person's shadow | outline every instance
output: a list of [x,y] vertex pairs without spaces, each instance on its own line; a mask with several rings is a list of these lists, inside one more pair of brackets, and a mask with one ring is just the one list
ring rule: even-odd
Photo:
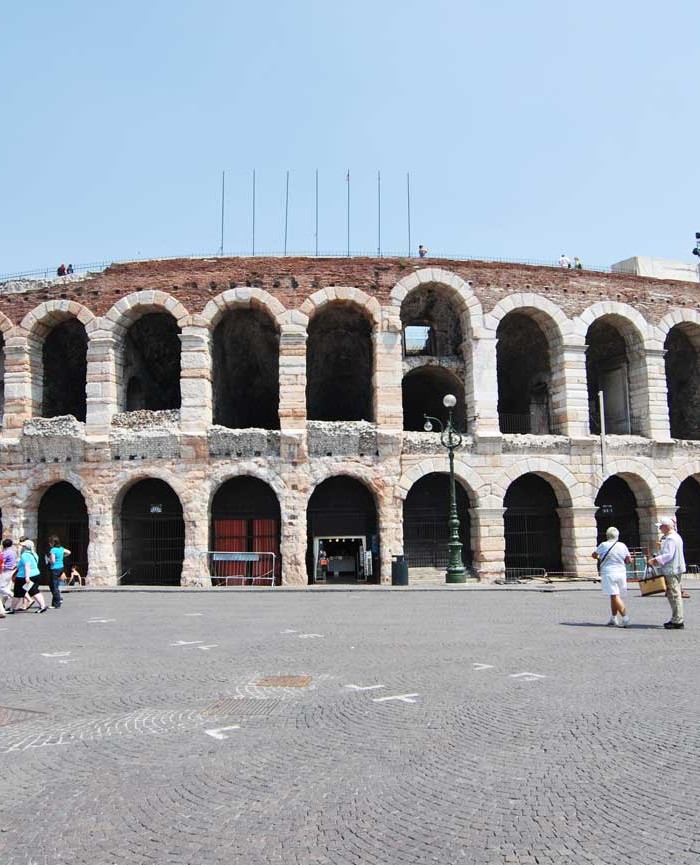
[[558,624],[568,627],[576,627],[597,628],[607,630],[620,630],[663,629],[663,625],[646,624],[632,623],[625,628],[618,626],[611,626],[597,621],[595,622],[561,622]]

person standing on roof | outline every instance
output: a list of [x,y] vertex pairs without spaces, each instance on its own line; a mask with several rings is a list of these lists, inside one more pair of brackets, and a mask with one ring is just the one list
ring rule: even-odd
[[558,261],[558,265],[563,268],[571,269],[571,263],[570,259],[563,252]]

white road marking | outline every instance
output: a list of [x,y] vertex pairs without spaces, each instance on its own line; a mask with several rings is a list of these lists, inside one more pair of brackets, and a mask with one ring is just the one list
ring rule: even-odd
[[296,629],[286,629],[280,633],[286,634],[290,634],[297,633]]
[[72,651],[58,651],[60,652],[40,653],[45,657],[51,658],[66,657],[70,655]]
[[417,693],[410,693],[412,694],[395,695],[378,698],[373,698],[373,702],[398,701],[406,703],[413,703],[417,702],[415,698],[419,696]]
[[205,642],[201,640],[191,641],[187,641],[179,640],[174,643],[169,644],[172,646],[181,646],[196,645]]
[[195,617],[199,617],[203,615],[203,613],[191,612],[183,614],[184,616]]
[[107,623],[116,621],[116,619],[110,618],[93,618],[93,619],[87,621],[88,624],[93,623]]
[[230,737],[224,734],[228,731],[240,729],[240,725],[233,725],[225,727],[211,729],[203,731],[208,735],[215,739],[220,740],[224,740]]
[[492,669],[495,667],[492,665],[480,663],[473,663],[473,669],[476,671],[487,669]]
[[311,633],[304,633],[302,634],[298,634],[298,638],[300,639],[315,638],[321,638],[325,636],[321,634]]
[[369,686],[361,686],[353,684],[348,684],[344,687],[356,691],[367,691],[379,689],[385,687],[381,684],[377,684]]
[[539,674],[527,672],[523,672],[516,674],[509,674],[511,675],[508,677],[520,679],[524,681],[536,681],[540,679],[546,678],[546,676]]
[[218,646],[218,644],[211,644],[209,645],[199,645],[195,648],[202,650],[209,650]]

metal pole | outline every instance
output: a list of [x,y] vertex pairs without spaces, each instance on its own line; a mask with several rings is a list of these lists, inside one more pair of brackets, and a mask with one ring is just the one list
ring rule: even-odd
[[350,257],[350,171],[348,168],[346,177],[347,185],[347,256]]
[[318,203],[319,200],[318,195],[319,186],[318,177],[318,169],[316,169],[315,174],[315,255],[318,256],[318,216],[319,212]]
[[256,173],[254,168],[252,178],[252,255],[255,256],[255,229],[256,207]]
[[410,188],[410,173],[407,172],[406,183],[407,181],[407,213],[408,235],[408,255],[410,258],[412,249],[411,238],[411,211]]
[[380,171],[378,170],[377,174],[378,218],[378,240],[377,253],[378,257],[381,257],[381,180]]
[[446,431],[447,435],[447,442],[441,441],[448,448],[449,460],[450,506],[449,522],[450,530],[450,540],[448,544],[449,555],[446,576],[446,583],[466,583],[466,571],[462,558],[462,545],[459,535],[460,524],[456,502],[456,491],[454,467],[454,450],[461,442],[461,436],[454,434],[452,415],[452,410],[450,408]]
[[225,201],[225,170],[222,173],[222,182],[221,205],[221,233],[219,254],[223,257],[224,245],[224,223]]
[[288,223],[288,212],[289,190],[289,170],[287,170],[286,175],[286,185],[285,208],[285,217],[284,240],[284,254],[286,257],[287,251]]
[[602,475],[604,481],[607,476],[606,453],[606,437],[605,414],[605,402],[603,390],[599,390],[598,395],[600,418],[600,437],[601,459]]

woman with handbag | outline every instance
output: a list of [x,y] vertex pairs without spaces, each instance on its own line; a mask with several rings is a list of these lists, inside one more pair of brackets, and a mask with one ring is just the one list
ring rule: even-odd
[[606,532],[606,540],[599,545],[591,556],[596,560],[601,579],[601,591],[610,597],[610,607],[611,613],[607,626],[615,626],[619,623],[621,627],[629,627],[631,620],[621,596],[627,595],[627,573],[625,565],[632,563],[631,555],[626,545],[619,540],[619,530],[614,527],[609,527]]

